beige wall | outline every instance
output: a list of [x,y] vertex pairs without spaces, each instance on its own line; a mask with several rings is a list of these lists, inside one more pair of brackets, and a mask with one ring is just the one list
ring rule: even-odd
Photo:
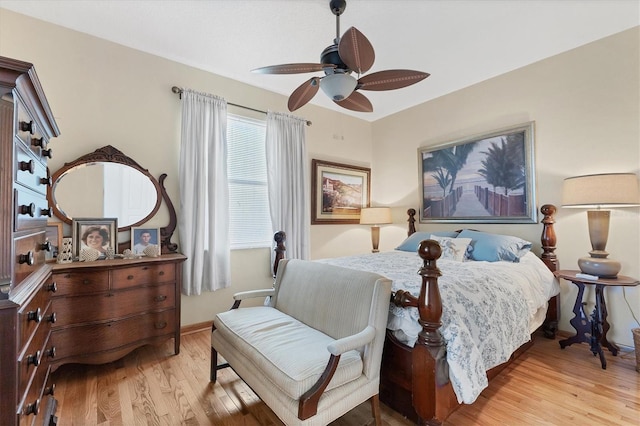
[[[570,176],[608,172],[632,172],[637,174],[640,170],[640,28],[635,28],[492,79],[391,116],[373,123],[373,180],[374,198],[381,203],[396,206],[399,216],[409,206],[419,207],[417,149],[524,122],[535,121],[535,153],[537,200],[539,206],[550,203],[560,207],[563,179]],[[640,278],[640,208],[612,210],[608,250],[612,257],[622,262],[622,274]],[[558,244],[557,254],[562,268],[577,269],[577,258],[585,256],[590,249],[585,211],[559,208],[556,217]],[[632,346],[631,328],[638,327],[629,311],[620,288],[609,288],[605,293],[609,303],[610,340]],[[536,242],[539,251],[540,225],[477,225],[472,226],[500,233],[512,233]],[[576,290],[572,283],[562,282],[562,330],[572,330],[569,320],[573,317],[572,311]],[[637,316],[640,312],[640,287],[626,289],[627,297]],[[398,229],[389,229],[381,243],[382,249],[390,249],[400,236]],[[422,225],[422,230],[453,229],[462,225]],[[594,301],[592,288],[588,300]]]
[[[536,121],[536,167],[538,204],[561,202],[561,181],[567,176],[612,171],[639,172],[640,164],[638,28],[617,35],[426,103],[371,124],[346,115],[309,105],[297,114],[314,122],[307,132],[309,157],[372,167],[372,204],[393,205],[394,224],[382,227],[381,250],[392,249],[405,235],[406,208],[418,206],[417,148],[532,120]],[[169,89],[176,85],[216,94],[232,102],[264,110],[286,111],[286,97],[99,39],[0,9],[0,55],[34,62],[63,135],[51,144],[55,154],[50,164],[53,171],[78,156],[110,143],[158,175],[168,173],[166,185],[173,202],[179,209],[178,176],[180,101]],[[232,252],[232,288],[182,299],[182,324],[187,325],[211,320],[214,313],[228,309],[233,292],[270,285],[268,248]],[[325,225],[311,227],[311,246],[313,259],[366,252],[370,249],[369,230],[365,226]],[[623,274],[639,277],[639,212],[637,208],[613,211],[608,250],[623,263]],[[575,260],[589,250],[585,212],[561,210],[557,214],[558,253],[562,267],[575,268]],[[619,289],[608,289],[613,340],[630,346],[632,321]],[[481,228],[522,236],[538,242],[539,225],[494,225]],[[575,290],[563,282],[563,330],[568,330]],[[627,291],[627,297],[636,311],[640,311],[640,295],[637,289]],[[164,226],[168,218],[164,206],[149,226]],[[455,228],[459,225],[420,226],[425,229]],[[232,113],[248,114],[245,110],[229,108]]]
[[[179,209],[178,180],[181,100],[170,89],[175,85],[215,94],[231,102],[262,110],[286,111],[286,97],[77,32],[20,15],[0,8],[0,55],[34,63],[62,134],[51,144],[54,154],[49,167],[54,171],[70,160],[109,144],[130,156],[157,177],[162,173],[167,173],[166,187],[175,205]],[[371,124],[365,121],[314,106],[306,106],[299,114],[314,123],[306,129],[309,157],[369,166],[371,162]],[[270,286],[270,248],[233,251],[232,256],[232,288],[182,298],[182,324],[187,325],[212,320],[214,314],[228,309],[232,303],[232,294],[237,291]],[[368,234],[361,232],[359,242],[341,236],[345,226],[324,226],[313,229],[313,240],[329,245],[336,240],[340,242],[341,254],[361,252],[369,247]],[[168,218],[164,205],[149,226],[165,226]],[[247,115],[247,110],[230,107],[230,112]],[[121,239],[127,240],[129,235],[121,235]],[[67,226],[66,235],[72,232]]]

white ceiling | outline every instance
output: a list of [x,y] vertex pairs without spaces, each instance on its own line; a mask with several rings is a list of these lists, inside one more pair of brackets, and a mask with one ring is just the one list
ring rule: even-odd
[[[370,72],[399,68],[429,72],[431,76],[420,83],[395,91],[363,92],[373,103],[374,113],[357,113],[337,107],[320,91],[310,103],[330,108],[367,120],[372,121],[531,63],[635,26],[640,25],[640,0],[349,0],[341,20],[341,33],[353,25],[368,37],[376,50],[376,60]],[[332,43],[336,34],[335,17],[329,10],[329,0],[80,0],[18,1],[0,0],[0,7],[60,25],[288,96],[299,85],[314,74],[284,75],[251,74],[250,70],[261,66],[298,62],[318,62],[321,51]],[[286,112],[286,101],[272,109]],[[295,113],[304,116],[304,107]],[[207,92],[207,88],[190,87]]]

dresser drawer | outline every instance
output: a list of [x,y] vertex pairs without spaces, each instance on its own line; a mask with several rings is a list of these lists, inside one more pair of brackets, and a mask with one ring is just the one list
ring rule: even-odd
[[91,293],[103,292],[109,290],[109,271],[88,271],[79,269],[76,271],[62,272],[53,274],[53,279],[57,287],[56,296],[75,295],[79,295]]
[[[45,370],[48,365],[47,353],[45,355],[45,348],[48,344],[48,340],[50,331],[50,324],[43,321],[37,329],[35,334],[25,349],[18,358],[18,383],[19,395],[23,395],[30,381],[31,377],[36,371]],[[44,382],[42,377],[40,381],[34,380],[32,385],[36,385],[37,387],[41,388]]]
[[48,206],[48,201],[44,195],[31,192],[32,191],[17,189],[14,190],[14,213],[15,221],[14,223],[15,231],[19,231],[31,229],[45,229],[48,219],[52,213]]
[[36,386],[31,386],[24,398],[18,407],[18,424],[21,426],[33,426],[36,418],[43,408],[41,401],[40,389]]
[[39,268],[45,263],[45,253],[42,247],[46,240],[46,231],[33,234],[14,239],[15,249],[15,265],[14,267],[16,283],[22,282],[27,276]]
[[159,264],[157,265],[147,265],[129,268],[118,269],[112,270],[112,289],[122,289],[141,285],[175,281],[175,264]]
[[47,409],[47,405],[50,401],[54,392],[55,386],[51,381],[50,367],[44,355],[43,360],[37,369],[33,380],[27,389],[26,392],[19,394],[19,404],[18,409],[19,425],[49,425],[50,423],[44,420]]
[[19,426],[28,425],[50,425],[49,421],[45,420],[45,417],[52,414],[50,408],[47,414],[47,404],[51,402],[52,397],[55,387],[50,381],[50,369],[48,365],[46,366],[41,365],[38,370],[34,379],[19,406],[18,412],[19,416]]
[[50,304],[51,297],[50,280],[47,280],[34,295],[29,302],[21,307],[18,313],[18,345],[19,351],[28,342],[36,328],[42,325],[49,327],[52,322]]
[[147,312],[173,308],[175,304],[175,284],[164,284],[157,286],[142,287],[128,290],[112,291],[100,294],[61,298],[55,298],[52,302],[53,309],[56,313],[56,321],[54,329],[74,324],[86,323],[121,318]]
[[176,332],[175,309],[160,312],[141,315],[102,324],[93,324],[62,329],[53,329],[51,335],[51,344],[56,347],[56,359],[60,360],[72,356],[83,356],[90,363],[92,353],[113,350],[131,344],[136,343],[143,339],[171,334]]
[[42,159],[46,158],[46,156],[51,156],[51,151],[47,151],[47,147],[48,141],[46,136],[44,136],[39,127],[25,108],[20,100],[17,104],[17,108],[15,129],[15,133],[18,138],[24,145],[26,147],[32,151],[37,158]]
[[50,179],[46,166],[41,162],[34,159],[21,144],[16,144],[15,157],[15,181],[22,185],[46,196],[47,189]]

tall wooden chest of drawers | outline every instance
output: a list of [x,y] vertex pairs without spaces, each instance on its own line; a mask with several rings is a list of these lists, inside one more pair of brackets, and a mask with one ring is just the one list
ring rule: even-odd
[[47,167],[47,158],[51,157],[51,150],[48,146],[49,141],[60,133],[32,64],[0,56],[0,379],[0,425],[46,425],[55,424],[56,401],[54,396],[55,385],[50,382],[50,361],[56,349],[52,347],[50,339],[51,325],[55,318],[51,303],[51,296],[56,288],[51,279],[51,265],[45,264],[45,251],[52,249],[46,240],[46,223],[52,212],[48,205],[46,195],[47,187],[51,184]]
[[52,361],[52,370],[66,363],[100,364],[116,360],[142,345],[174,339],[174,352],[179,354],[180,342],[180,305],[182,266],[185,256],[178,254],[167,254],[154,258],[100,260],[92,262],[79,262],[54,265],[53,277],[57,290],[52,299],[52,308],[56,313],[56,321],[52,326],[51,343],[56,349],[55,357]]

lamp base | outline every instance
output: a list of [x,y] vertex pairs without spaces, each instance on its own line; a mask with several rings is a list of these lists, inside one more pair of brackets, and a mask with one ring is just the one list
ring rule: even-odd
[[372,248],[372,253],[378,253],[379,251],[378,246],[379,248],[379,245],[380,227],[375,225],[371,227]]
[[616,278],[621,268],[621,263],[612,259],[591,257],[585,257],[578,259],[578,266],[582,272],[590,275],[594,275],[603,278]]

